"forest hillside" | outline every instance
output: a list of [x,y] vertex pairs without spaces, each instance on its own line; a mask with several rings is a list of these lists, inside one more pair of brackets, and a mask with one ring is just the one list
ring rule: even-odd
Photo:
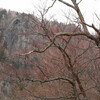
[[8,11],[4,9],[0,9],[0,100],[100,100],[100,71],[99,73],[100,67],[100,63],[99,50],[95,44],[97,42],[93,41],[93,40],[92,36],[76,34],[71,34],[74,33],[78,33],[83,32],[81,25],[78,25],[74,23],[60,23],[55,20],[51,21],[49,21],[46,19],[40,19],[36,16],[31,14],[20,13],[13,11]]

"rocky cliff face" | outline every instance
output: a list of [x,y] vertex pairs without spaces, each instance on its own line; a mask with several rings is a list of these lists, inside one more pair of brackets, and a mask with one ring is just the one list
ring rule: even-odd
[[[30,23],[32,22],[29,20],[25,20],[27,19],[22,16],[24,15],[20,15],[14,18],[13,19],[6,29],[3,34],[4,34],[4,44],[3,45],[9,50],[17,49],[22,48],[24,48],[28,46],[29,38],[31,36],[25,36],[25,34],[30,33],[30,30],[29,30],[31,26],[34,26],[34,23]],[[26,16],[27,18],[29,17],[27,16]]]

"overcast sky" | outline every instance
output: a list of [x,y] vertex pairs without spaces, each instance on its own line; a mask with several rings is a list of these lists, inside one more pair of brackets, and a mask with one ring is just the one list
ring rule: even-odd
[[[49,5],[50,5],[52,0],[0,0],[0,7],[3,8],[14,10],[20,12],[32,13],[34,10],[36,14],[37,12],[36,13],[35,8],[41,5],[42,4],[43,7],[43,2],[45,1],[50,1],[46,4]],[[94,23],[99,23],[98,19],[97,21],[94,14],[94,12],[98,14],[99,18],[100,16],[100,0],[83,0],[80,5],[81,6],[79,6],[81,10],[84,15],[86,22],[90,24],[96,22]],[[67,20],[63,17],[64,15],[65,14],[61,12],[63,11],[67,14],[65,15],[69,14],[70,11],[72,15],[73,14],[75,13],[73,12],[72,11],[72,10],[62,4],[58,2],[54,5],[54,6],[50,11],[48,14],[48,17],[52,15],[55,15],[55,17],[53,17],[59,21],[61,21],[66,22]],[[70,0],[64,0],[66,1],[70,3]],[[41,4],[40,1],[41,1],[42,1]],[[78,1],[80,0],[76,0]]]

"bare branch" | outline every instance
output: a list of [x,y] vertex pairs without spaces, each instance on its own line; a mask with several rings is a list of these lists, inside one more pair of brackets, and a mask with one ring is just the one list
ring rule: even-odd
[[83,1],[81,0],[76,4],[78,5]]
[[[71,0],[73,4],[73,5],[70,4],[62,0],[57,0],[62,3],[74,9],[77,13],[82,24],[84,31],[85,32],[89,34],[88,29],[87,28],[86,25],[83,24],[83,22],[85,22],[83,15],[82,15],[80,8],[78,6],[76,2],[76,0]],[[73,6],[74,5],[74,6]]]
[[96,28],[92,23],[92,25],[86,24],[88,23],[82,22],[89,27],[93,28],[97,33],[100,37],[100,30]]
[[62,0],[57,0],[60,2],[74,9],[76,8],[72,5]]
[[52,8],[56,1],[57,0],[54,0],[54,1],[51,6],[47,8],[45,14],[48,12],[50,8]]
[[96,13],[95,14],[95,15],[100,22],[100,19]]
[[61,33],[56,33],[56,34],[52,40],[52,41],[49,45],[48,43],[48,47],[47,45],[44,49],[40,50],[39,49],[35,50],[32,50],[28,52],[23,54],[18,54],[21,56],[25,56],[30,54],[34,52],[41,53],[45,52],[45,51],[53,45],[56,38],[60,36],[84,36],[94,41],[96,41],[96,39],[93,35],[87,34],[83,33],[85,32],[74,33],[60,32]]
[[32,50],[28,52],[23,54],[18,54],[21,56],[25,56],[30,54],[34,52],[41,53],[45,52],[49,47],[51,47],[54,41],[54,39],[51,43],[42,50],[37,49],[39,50]]
[[96,40],[96,39],[93,35],[87,34],[83,32],[73,33],[61,32],[60,33],[56,33],[56,37],[59,36],[84,36],[92,40]]
[[55,78],[44,80],[39,80],[29,79],[25,79],[26,81],[37,82],[42,83],[46,83],[56,81],[60,80],[67,81],[73,86],[74,84],[71,79],[68,78],[58,77],[56,78]]

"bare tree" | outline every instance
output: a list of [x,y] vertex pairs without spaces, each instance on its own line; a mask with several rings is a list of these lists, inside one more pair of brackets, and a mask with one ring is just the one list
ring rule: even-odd
[[[24,56],[28,56],[33,53],[39,53],[39,54],[47,52],[48,55],[48,53],[49,48],[53,53],[53,49],[52,49],[53,47],[55,51],[59,52],[58,54],[60,55],[59,59],[60,59],[57,63],[55,60],[55,66],[54,64],[51,64],[51,68],[54,69],[52,68],[57,69],[55,68],[64,66],[62,67],[65,69],[65,73],[68,73],[64,75],[61,74],[63,73],[60,69],[60,77],[57,73],[58,76],[56,77],[51,74],[53,77],[52,79],[49,75],[49,73],[47,76],[47,68],[48,70],[50,66],[46,64],[44,65],[45,69],[44,71],[41,67],[37,67],[46,78],[44,79],[39,78],[39,79],[26,78],[23,80],[28,81],[29,81],[33,83],[39,83],[44,84],[48,83],[49,84],[52,82],[58,82],[58,80],[62,82],[60,83],[66,82],[67,86],[65,87],[69,88],[69,90],[67,94],[65,96],[49,97],[46,94],[44,97],[40,96],[35,96],[33,97],[50,100],[56,99],[60,99],[79,100],[88,100],[89,96],[87,92],[95,87],[93,83],[90,88],[86,87],[88,86],[92,83],[89,83],[90,79],[92,82],[92,77],[91,79],[93,68],[90,68],[94,66],[93,62],[97,59],[99,59],[100,57],[99,58],[100,36],[100,31],[96,27],[94,24],[90,25],[86,23],[80,9],[78,5],[80,4],[82,0],[81,0],[78,2],[75,0],[71,0],[71,1],[73,5],[70,4],[65,1],[61,0],[58,0],[60,2],[67,6],[68,6],[75,10],[79,18],[79,19],[84,31],[79,31],[77,30],[77,26],[74,27],[74,30],[71,30],[70,32],[66,30],[66,28],[62,26],[57,26],[55,31],[53,26],[51,25],[54,24],[44,18],[46,17],[45,16],[49,10],[49,9],[53,7],[57,0],[54,0],[51,6],[46,9],[43,9],[43,12],[39,11],[41,16],[41,19],[37,23],[38,26],[41,31],[37,30],[37,31],[32,30],[38,35],[40,35],[45,38],[45,45],[42,47],[37,46],[36,48],[28,52],[19,55]],[[96,35],[95,36],[90,33],[87,28],[87,26],[93,29],[96,33]],[[52,63],[54,62],[50,59],[48,62],[52,61]],[[59,65],[57,64],[60,60],[60,64]],[[46,56],[49,60],[49,58],[47,55]],[[52,54],[52,59],[54,58]],[[55,56],[56,60],[59,60],[56,58]],[[54,75],[53,71],[52,72]],[[97,81],[96,84],[97,86]],[[95,53],[94,51],[95,49]],[[84,76],[85,74],[85,78]]]

